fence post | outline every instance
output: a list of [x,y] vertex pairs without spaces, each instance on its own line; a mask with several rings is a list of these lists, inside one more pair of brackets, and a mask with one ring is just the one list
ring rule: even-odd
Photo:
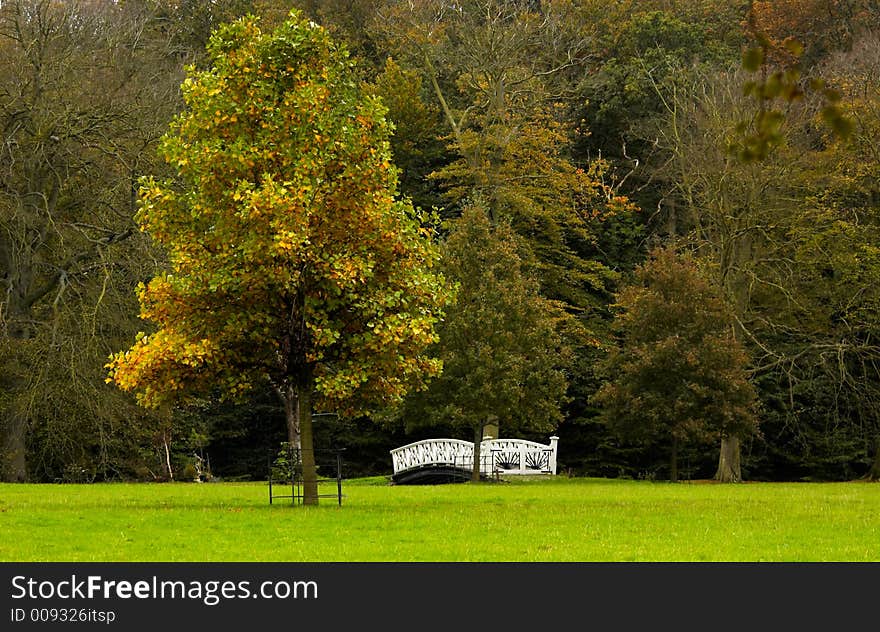
[[337,459],[337,485],[338,505],[341,506],[342,502],[342,465],[341,454],[338,450],[336,455]]
[[551,471],[553,475],[557,475],[557,455],[559,436],[550,436],[550,444],[551,450],[549,460],[549,466]]

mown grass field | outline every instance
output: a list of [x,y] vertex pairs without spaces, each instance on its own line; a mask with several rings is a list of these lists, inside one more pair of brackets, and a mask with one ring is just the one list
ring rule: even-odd
[[317,507],[291,507],[288,500],[269,505],[266,483],[38,485],[0,485],[0,561],[736,561],[880,561],[880,485],[868,483],[752,483],[732,485],[557,478],[471,485],[391,486],[383,478],[346,481],[342,508],[329,500]]

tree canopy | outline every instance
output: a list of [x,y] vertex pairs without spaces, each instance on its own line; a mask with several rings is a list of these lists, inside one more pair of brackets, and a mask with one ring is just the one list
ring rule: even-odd
[[[670,478],[677,481],[677,451],[679,442],[691,439],[717,441],[724,437],[744,438],[755,432],[757,424],[755,391],[747,378],[748,359],[733,330],[732,312],[710,283],[699,271],[694,261],[669,249],[654,249],[646,263],[637,268],[634,283],[623,288],[617,298],[618,315],[616,321],[621,341],[620,347],[612,347],[604,364],[607,380],[594,397],[603,406],[602,415],[608,425],[625,437],[671,439]],[[726,470],[719,468],[718,479],[727,476]],[[739,463],[734,463],[733,476],[738,476]]]
[[[352,63],[344,48],[332,42],[326,31],[294,11],[275,31],[263,32],[256,18],[247,17],[219,29],[209,43],[210,69],[190,70],[183,87],[186,107],[161,143],[162,156],[179,172],[176,178],[142,181],[139,226],[167,250],[171,267],[140,288],[141,317],[157,326],[155,332],[139,335],[133,348],[115,355],[109,366],[111,377],[122,389],[136,391],[142,404],[155,407],[189,393],[217,389],[232,398],[263,382],[273,385],[287,406],[291,438],[302,446],[304,462],[312,448],[310,405],[313,390],[324,408],[354,413],[375,402],[392,402],[440,370],[440,362],[424,352],[437,339],[434,330],[446,293],[444,280],[435,267],[438,255],[429,230],[407,201],[396,197],[396,170],[390,160],[384,109],[377,99],[364,96],[352,75]],[[317,500],[314,489],[306,489],[307,500]]]

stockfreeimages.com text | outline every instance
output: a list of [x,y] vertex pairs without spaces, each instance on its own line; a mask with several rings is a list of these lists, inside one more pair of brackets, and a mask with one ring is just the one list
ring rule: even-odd
[[203,581],[161,580],[155,576],[135,581],[109,579],[92,575],[81,578],[75,575],[63,580],[40,580],[20,575],[12,578],[12,599],[184,599],[201,600],[205,605],[212,606],[217,604],[223,599],[318,599],[318,583],[313,580],[293,580],[263,581],[253,588],[250,581],[229,581],[215,580]]

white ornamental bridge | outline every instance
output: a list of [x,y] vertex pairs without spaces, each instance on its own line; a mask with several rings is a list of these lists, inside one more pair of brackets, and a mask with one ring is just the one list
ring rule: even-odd
[[[431,483],[470,479],[473,468],[473,443],[457,439],[442,438],[422,440],[391,450],[393,469],[392,480],[397,483]],[[480,471],[483,476],[557,474],[557,459],[558,437],[552,436],[548,445],[521,439],[484,439],[480,445]]]

